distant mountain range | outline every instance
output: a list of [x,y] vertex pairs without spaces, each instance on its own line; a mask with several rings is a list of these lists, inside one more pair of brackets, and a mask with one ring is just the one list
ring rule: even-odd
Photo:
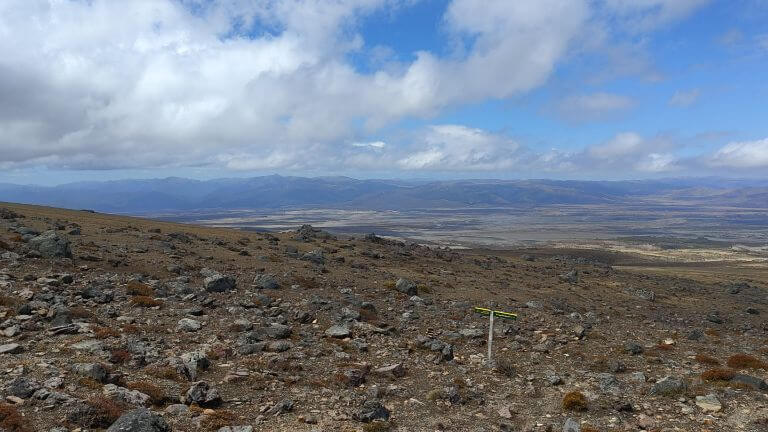
[[89,209],[104,212],[133,214],[208,209],[237,209],[326,208],[389,210],[479,207],[505,207],[559,204],[632,204],[643,203],[768,208],[768,180],[733,180],[713,178],[619,181],[517,180],[462,180],[440,181],[362,180],[345,177],[325,177],[309,178],[272,175],[259,177],[218,179],[204,181],[180,178],[71,183],[52,187],[26,185],[0,184],[0,201],[36,204],[75,209]]

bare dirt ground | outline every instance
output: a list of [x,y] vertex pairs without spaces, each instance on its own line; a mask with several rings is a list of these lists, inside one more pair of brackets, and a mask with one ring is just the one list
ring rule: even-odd
[[[120,431],[438,431],[768,431],[768,350],[766,330],[768,276],[763,262],[742,260],[668,260],[633,250],[548,248],[508,251],[439,249],[375,237],[334,236],[308,227],[289,233],[258,233],[31,206],[0,203],[0,386],[0,431]],[[518,313],[517,321],[496,320],[493,367],[486,366],[487,318],[473,312],[474,305]],[[119,423],[140,417],[152,421]]]

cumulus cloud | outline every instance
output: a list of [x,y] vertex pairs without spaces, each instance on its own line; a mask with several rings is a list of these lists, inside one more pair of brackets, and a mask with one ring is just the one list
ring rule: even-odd
[[[548,0],[526,1],[492,0],[449,0],[443,16],[443,35],[451,51],[417,51],[409,62],[400,62],[388,46],[367,46],[358,26],[373,13],[409,7],[418,0],[99,0],[7,0],[0,3],[0,159],[2,170],[42,164],[55,169],[104,169],[170,167],[212,167],[225,170],[353,170],[503,172],[526,170],[569,172],[587,168],[660,172],[681,166],[668,139],[625,133],[586,149],[534,151],[506,135],[452,123],[392,132],[390,127],[408,119],[428,120],[447,108],[488,100],[513,98],[545,84],[560,63],[568,61],[596,28],[609,27],[616,21],[633,33],[659,27],[693,13],[704,0]],[[633,108],[633,99],[617,94],[600,92],[569,95],[560,102],[557,112],[569,119],[594,120]],[[631,70],[643,70],[647,61],[631,45],[600,44]],[[366,56],[364,68],[351,60],[351,54]]]
[[482,130],[458,125],[437,125],[429,128],[416,142],[416,150],[408,153],[397,160],[397,164],[403,169],[408,170],[463,171],[492,170],[497,171],[511,168],[515,165],[518,159],[517,151],[521,148],[515,141],[503,135],[490,133]]
[[361,73],[347,56],[362,49],[365,43],[356,28],[361,19],[375,11],[407,6],[412,0],[225,0],[214,2],[192,0],[78,1],[10,0],[0,3],[0,158],[6,167],[43,163],[60,168],[110,168],[217,164],[240,169],[299,167],[307,151],[338,152],[342,142],[365,142],[364,136],[406,117],[430,117],[446,107],[489,98],[505,98],[525,92],[545,82],[588,17],[587,0],[545,0],[534,2],[510,2],[503,0],[452,0],[445,13],[446,30],[463,45],[462,52],[446,57],[424,51],[416,53],[413,63]]
[[688,107],[696,103],[700,96],[700,89],[692,89],[688,91],[676,91],[672,96],[669,101],[669,105],[677,107]]
[[556,108],[558,113],[564,118],[573,121],[578,121],[599,120],[617,116],[625,112],[634,106],[634,101],[628,97],[611,93],[600,92],[596,93],[572,95],[564,98],[558,102]]
[[729,143],[717,150],[708,160],[710,166],[721,167],[740,169],[738,168],[768,168],[768,138],[758,140]]

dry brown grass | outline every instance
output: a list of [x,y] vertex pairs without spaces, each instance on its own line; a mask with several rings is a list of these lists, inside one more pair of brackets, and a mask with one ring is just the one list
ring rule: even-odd
[[768,369],[768,364],[761,360],[753,356],[745,354],[737,354],[728,358],[727,363],[728,366],[735,369]]
[[179,382],[184,381],[183,377],[173,368],[168,366],[158,366],[152,367],[146,369],[146,373],[157,378],[165,379]]
[[18,306],[21,302],[21,301],[18,297],[10,296],[0,295],[0,306],[8,307],[10,308],[14,308]]
[[107,428],[119,418],[126,411],[126,406],[115,401],[102,396],[89,398],[85,403],[88,409],[71,413],[68,419],[79,425],[91,428]]
[[80,306],[76,306],[69,309],[70,315],[74,318],[88,319],[93,317],[93,315],[91,311],[84,307]]
[[103,384],[97,381],[92,378],[87,377],[83,377],[78,380],[78,384],[83,387],[88,388],[94,390],[101,390],[103,386]]
[[152,287],[139,281],[133,280],[127,283],[126,288],[126,294],[133,296],[144,296],[151,297],[154,295],[154,291]]
[[120,349],[113,349],[110,353],[110,357],[109,362],[116,364],[123,364],[128,362],[132,358],[132,354],[126,350]]
[[510,358],[506,357],[501,357],[496,360],[495,370],[508,378],[512,378],[516,376],[516,369],[515,364]]
[[150,396],[152,404],[156,406],[160,406],[166,403],[169,399],[165,391],[156,385],[146,381],[134,381],[126,384],[126,387],[132,390],[136,390],[149,396]]
[[135,325],[131,324],[125,324],[122,328],[122,332],[126,334],[138,334],[140,331],[139,327]]
[[710,369],[702,373],[701,376],[702,380],[707,381],[730,381],[736,374],[735,370],[720,368],[716,368],[714,369]]
[[141,307],[148,307],[146,308],[160,306],[164,303],[163,302],[154,298],[147,296],[138,295],[138,296],[133,297],[131,301],[134,306]]
[[719,337],[720,335],[720,334],[717,330],[713,329],[709,328],[711,329],[707,329],[703,332],[707,335],[713,337]]
[[104,339],[112,337],[113,338],[120,338],[120,332],[112,328],[106,327],[96,327],[91,329],[93,333],[95,338],[100,339]]
[[585,411],[588,409],[588,405],[586,397],[580,392],[576,391],[572,391],[565,395],[562,401],[562,406],[564,410],[571,411]]
[[391,430],[393,426],[390,422],[377,421],[369,423],[363,425],[363,432],[387,432]]
[[360,309],[359,312],[361,321],[368,322],[375,322],[378,318],[378,316],[376,312],[369,309]]
[[709,355],[700,353],[695,356],[695,359],[698,363],[706,365],[720,365],[721,362],[717,359]]
[[209,431],[218,431],[220,428],[232,425],[236,421],[236,417],[233,412],[226,410],[217,410],[210,415],[205,415],[200,423],[202,429]]
[[0,430],[7,432],[32,432],[28,427],[29,422],[24,418],[15,406],[3,403],[0,403]]
[[581,432],[600,432],[599,429],[596,428],[590,425],[585,425],[581,427]]

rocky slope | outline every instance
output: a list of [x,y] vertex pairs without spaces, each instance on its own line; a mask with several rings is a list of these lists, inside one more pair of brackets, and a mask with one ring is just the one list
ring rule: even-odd
[[[594,260],[549,254],[538,256],[429,248],[376,237],[339,237],[307,227],[288,233],[256,233],[180,225],[87,212],[1,204],[0,221],[0,430],[9,431],[334,431],[768,431],[766,322],[766,281],[716,279],[706,283],[689,278],[621,272]],[[486,365],[487,318],[473,312],[474,305],[519,313],[516,321],[495,320],[494,365]]]

